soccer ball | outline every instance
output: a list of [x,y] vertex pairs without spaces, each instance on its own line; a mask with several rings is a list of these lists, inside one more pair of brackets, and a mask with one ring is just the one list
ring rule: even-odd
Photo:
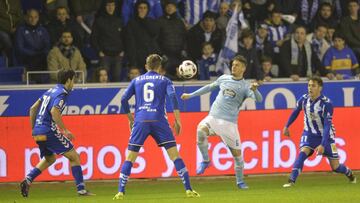
[[182,62],[179,67],[179,74],[184,78],[189,79],[195,76],[197,72],[197,67],[195,63],[190,60],[186,60]]

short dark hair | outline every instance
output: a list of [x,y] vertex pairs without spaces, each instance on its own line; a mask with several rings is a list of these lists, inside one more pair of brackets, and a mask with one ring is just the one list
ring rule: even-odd
[[163,60],[161,56],[157,54],[153,54],[149,55],[146,59],[146,64],[148,69],[153,70],[157,68],[162,66],[162,60]]
[[268,56],[264,55],[261,57],[261,63],[268,62],[272,63],[272,58]]
[[345,41],[345,37],[343,33],[338,31],[336,31],[333,35],[333,40],[335,40],[335,38],[339,38]]
[[246,38],[250,38],[254,39],[255,37],[254,33],[250,30],[252,29],[244,29],[241,34],[240,39],[242,41]]
[[59,70],[57,75],[58,83],[61,84],[65,84],[68,80],[68,79],[72,80],[75,76],[75,71],[71,69],[65,70],[66,69],[63,69]]
[[328,2],[324,2],[320,4],[320,9],[318,10],[320,10],[324,7],[328,7],[332,8],[332,5]]
[[214,48],[213,44],[210,42],[204,42],[203,44],[202,42],[202,47],[201,45],[202,49],[206,46],[209,45],[213,48]]
[[309,81],[313,81],[317,82],[318,85],[322,87],[323,87],[323,79],[322,81],[321,77],[317,76],[314,76],[310,77]]
[[247,61],[245,57],[241,55],[237,55],[231,60],[230,65],[232,65],[233,61],[239,61],[245,64],[246,67],[247,65]]
[[316,30],[320,28],[320,27],[324,27],[324,28],[328,29],[329,26],[327,24],[323,23],[320,23],[316,25],[315,28]]

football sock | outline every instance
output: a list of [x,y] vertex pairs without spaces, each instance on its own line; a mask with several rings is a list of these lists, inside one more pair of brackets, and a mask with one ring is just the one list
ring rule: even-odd
[[201,130],[197,130],[197,144],[200,151],[202,155],[203,159],[203,161],[209,161],[208,148],[208,141],[206,132],[205,132]]
[[293,167],[292,172],[290,176],[290,180],[293,182],[295,182],[298,176],[302,170],[303,168],[304,162],[307,158],[308,157],[305,152],[300,152],[298,158],[297,158]]
[[351,174],[351,170],[343,164],[339,164],[338,168],[334,170],[335,172],[345,174],[343,175],[350,176]]
[[234,157],[234,167],[236,179],[236,183],[239,184],[241,182],[243,182],[243,174],[244,162],[242,156],[237,156],[239,157]]
[[190,185],[189,174],[185,165],[182,159],[180,158],[179,158],[174,161],[174,163],[175,167],[180,178],[181,178],[186,190],[192,190],[191,186]]
[[83,174],[81,166],[73,166],[71,167],[72,173],[72,174],[75,179],[77,190],[78,191],[84,190],[85,189],[85,185],[83,179]]
[[131,169],[133,165],[133,163],[129,161],[125,161],[122,167],[120,175],[118,190],[119,192],[123,192],[124,194],[125,190],[125,187],[129,177],[131,173]]
[[40,169],[36,168],[33,168],[30,172],[25,178],[28,184],[32,183],[36,177],[40,175],[41,173]]

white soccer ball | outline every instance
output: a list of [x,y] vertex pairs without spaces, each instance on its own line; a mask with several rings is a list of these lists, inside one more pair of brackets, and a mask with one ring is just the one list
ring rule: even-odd
[[184,78],[189,79],[195,76],[197,72],[197,67],[195,63],[190,60],[186,60],[182,62],[179,67],[179,74]]

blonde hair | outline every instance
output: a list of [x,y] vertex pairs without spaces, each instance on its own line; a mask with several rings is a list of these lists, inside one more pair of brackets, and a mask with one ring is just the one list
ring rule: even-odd
[[160,55],[156,54],[153,54],[149,55],[146,59],[146,68],[149,70],[154,70],[160,68],[162,64],[162,57]]

